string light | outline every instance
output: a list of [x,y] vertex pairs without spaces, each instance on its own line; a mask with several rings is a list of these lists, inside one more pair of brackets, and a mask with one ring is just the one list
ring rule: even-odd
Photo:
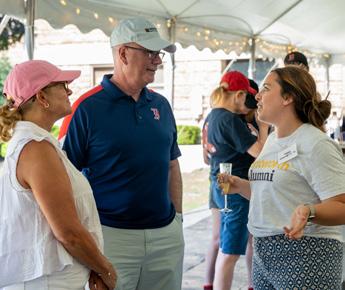
[[170,28],[172,24],[171,23],[171,19],[169,19],[166,21],[166,25],[169,29]]
[[[199,38],[203,36],[204,41],[206,41],[209,47],[212,48],[222,49],[225,53],[230,53],[231,50],[238,51],[243,51],[248,49],[248,43],[250,46],[250,41],[254,40],[258,45],[259,49],[265,52],[264,54],[272,55],[275,54],[284,54],[287,52],[295,51],[298,49],[290,44],[275,44],[271,43],[259,38],[255,38],[243,37],[236,41],[231,41],[227,40],[228,36],[226,34],[213,31],[209,29],[205,28],[200,31],[195,32],[196,37]],[[306,50],[307,57],[321,57],[328,58],[331,57],[327,54],[314,54]],[[100,17],[98,13],[94,11],[86,9],[86,12],[92,15],[93,13],[93,17],[98,20]],[[183,25],[185,26],[180,27],[180,33],[185,32],[186,33],[190,31],[190,27]],[[166,19],[166,27],[170,28],[173,24],[174,19]],[[112,24],[116,23],[116,20],[112,17],[107,17],[108,21]],[[75,14],[80,15],[81,11],[80,7],[75,7]],[[67,0],[59,0],[60,4],[67,7]],[[156,23],[156,26],[159,30],[162,26],[162,23]],[[83,14],[85,14],[85,9],[83,9]],[[302,48],[298,50],[303,51]],[[217,38],[213,37],[217,35]],[[220,38],[224,40],[220,40]]]

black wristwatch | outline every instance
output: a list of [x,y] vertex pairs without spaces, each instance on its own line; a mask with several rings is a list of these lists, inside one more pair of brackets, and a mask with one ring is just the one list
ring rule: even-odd
[[314,205],[310,204],[305,204],[303,205],[309,208],[309,214],[307,220],[307,222],[311,222],[316,216],[316,213]]

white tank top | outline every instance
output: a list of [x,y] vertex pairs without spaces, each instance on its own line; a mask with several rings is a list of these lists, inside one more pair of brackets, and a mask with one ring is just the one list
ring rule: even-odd
[[62,270],[68,265],[73,265],[73,258],[55,237],[48,223],[38,205],[31,191],[22,187],[16,177],[16,169],[19,156],[24,146],[32,140],[39,141],[46,140],[53,144],[59,156],[65,165],[71,184],[77,212],[82,225],[91,233],[101,251],[103,252],[103,240],[100,222],[91,188],[86,178],[75,168],[61,149],[57,140],[47,131],[31,122],[19,121],[16,125],[13,136],[8,145],[7,154],[4,160],[0,182],[0,287],[30,280]]

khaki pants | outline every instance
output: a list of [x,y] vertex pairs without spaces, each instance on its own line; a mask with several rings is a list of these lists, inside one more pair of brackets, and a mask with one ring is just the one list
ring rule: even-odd
[[[184,246],[181,215],[176,215],[173,221],[168,225],[162,228],[142,230],[129,230],[102,226],[105,245],[105,254],[115,267],[119,277],[119,290],[177,290],[181,289]],[[121,285],[126,286],[121,288]]]

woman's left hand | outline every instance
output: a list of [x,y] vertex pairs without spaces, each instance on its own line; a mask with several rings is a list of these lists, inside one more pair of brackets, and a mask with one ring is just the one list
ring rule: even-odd
[[91,271],[89,279],[89,286],[90,290],[108,290],[108,288],[103,281],[99,275],[93,271]]
[[293,239],[298,239],[302,237],[304,233],[304,229],[308,221],[308,217],[310,213],[310,208],[304,205],[299,205],[294,211],[291,217],[290,227],[285,226],[284,229],[285,234],[288,238]]

